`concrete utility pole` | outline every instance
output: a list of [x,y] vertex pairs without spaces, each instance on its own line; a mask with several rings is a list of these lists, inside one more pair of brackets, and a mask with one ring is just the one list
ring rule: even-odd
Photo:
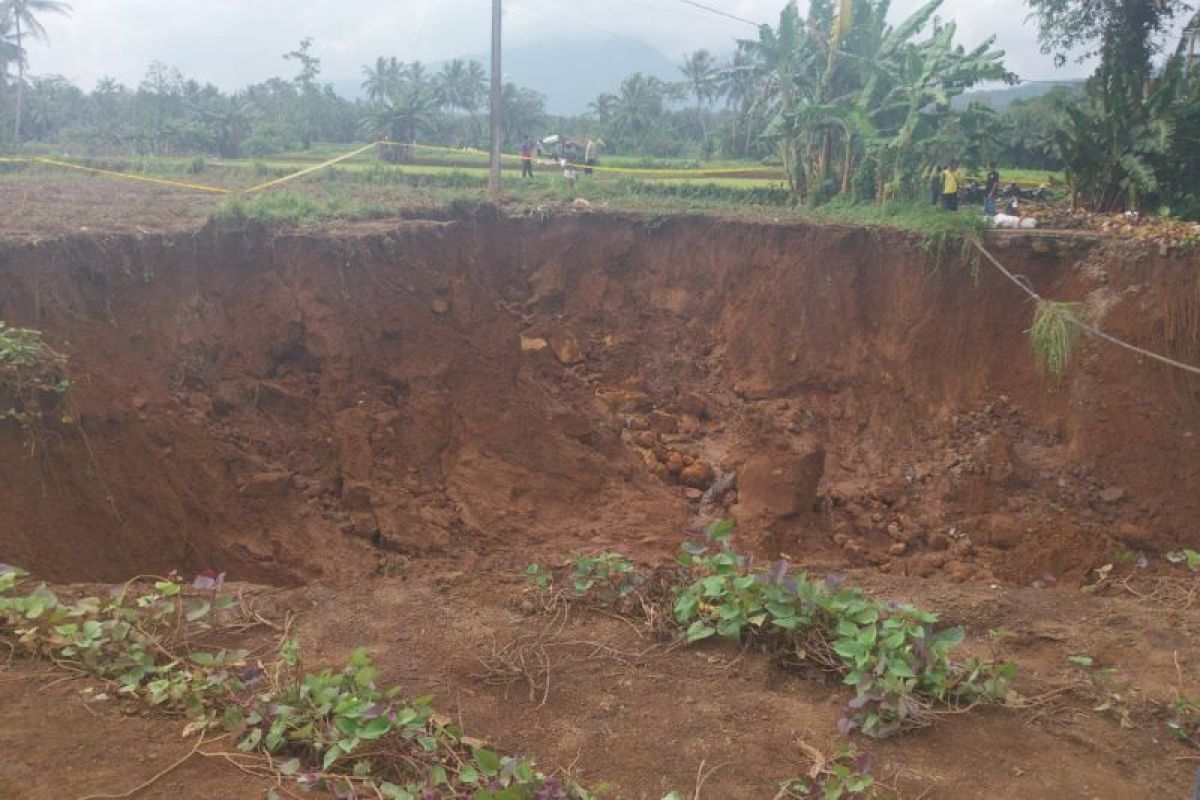
[[499,197],[501,190],[501,157],[502,129],[502,111],[501,102],[502,94],[501,39],[501,0],[492,0],[492,49],[491,72],[491,148],[490,159],[489,192],[493,198]]

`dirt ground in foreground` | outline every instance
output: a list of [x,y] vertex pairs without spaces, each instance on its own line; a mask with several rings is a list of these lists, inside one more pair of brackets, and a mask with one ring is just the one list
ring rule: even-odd
[[[772,797],[774,784],[808,768],[802,744],[833,754],[844,741],[834,730],[847,690],[818,677],[784,672],[765,655],[724,642],[680,650],[623,621],[580,608],[564,620],[531,613],[516,561],[416,564],[410,575],[368,578],[340,586],[316,584],[271,595],[263,607],[275,613],[296,612],[309,663],[336,664],[364,644],[378,661],[385,681],[402,684],[413,694],[433,693],[442,712],[507,751],[536,754],[543,767],[566,769],[586,784],[612,783],[611,797],[656,800],[673,789],[690,795],[702,764],[715,770],[704,784],[703,798]],[[940,719],[934,727],[880,742],[858,741],[872,755],[883,798],[1163,798],[1188,796],[1196,763],[1194,753],[1170,741],[1161,708],[1172,700],[1181,680],[1194,692],[1200,667],[1193,644],[1200,631],[1200,609],[1172,609],[1128,595],[1098,598],[1069,591],[946,585],[853,572],[849,579],[865,584],[874,594],[940,609],[946,623],[966,625],[977,649],[990,628],[1012,632],[1002,651],[1022,668],[1018,688],[1029,697],[1070,686],[1074,689],[1027,709],[978,709]],[[146,716],[143,708],[95,698],[103,687],[22,664],[0,674],[0,740],[8,755],[0,765],[0,797],[50,799],[126,791],[187,754],[193,741],[179,738],[181,723]],[[218,755],[229,745],[218,741],[138,797],[261,797],[269,786],[237,771]],[[1112,685],[1091,686],[1065,657],[1086,652],[1116,669]],[[514,647],[546,652],[548,670],[512,673]],[[1118,709],[1096,712],[1112,692],[1123,698]]]
[[[1177,696],[1200,694],[1196,581],[1163,556],[1194,541],[1200,501],[1200,387],[1085,340],[1061,380],[1042,375],[1028,352],[1029,307],[1011,285],[894,233],[683,218],[581,216],[390,221],[280,234],[215,226],[175,233],[7,239],[0,243],[0,320],[39,328],[69,359],[73,391],[34,437],[0,426],[0,558],[58,583],[118,581],[139,573],[221,568],[234,579],[273,585],[268,611],[295,612],[309,663],[332,665],[366,645],[389,680],[436,698],[472,734],[593,783],[612,782],[612,797],[654,800],[673,789],[692,794],[704,763],[703,798],[772,797],[777,782],[805,770],[804,745],[834,753],[847,690],[728,643],[676,648],[628,622],[579,608],[564,619],[532,612],[521,575],[529,561],[558,565],[577,552],[623,551],[649,567],[669,562],[691,526],[733,515],[742,546],[762,559],[783,555],[815,572],[839,571],[881,598],[916,601],[969,630],[967,650],[986,653],[989,631],[1004,630],[1002,652],[1020,665],[1019,692],[1043,700],[1023,709],[973,709],[890,741],[854,740],[875,756],[881,795],[909,798],[1183,798],[1191,788],[1197,753],[1171,740],[1165,709]],[[0,675],[0,797],[54,798],[125,792],[188,753],[177,723],[94,697],[102,688],[46,675],[39,665],[9,664]],[[1116,256],[1088,242],[1007,239],[996,253],[1049,296],[1075,300],[1107,331],[1187,361],[1200,354],[1200,281],[1193,258],[1152,251]],[[265,788],[213,753],[193,757],[138,796],[261,797]],[[539,652],[545,670],[505,671],[513,647]],[[1115,672],[1099,681],[1066,660],[1084,653]]]

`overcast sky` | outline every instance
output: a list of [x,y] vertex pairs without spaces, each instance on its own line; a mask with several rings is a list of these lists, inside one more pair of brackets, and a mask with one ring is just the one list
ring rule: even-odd
[[[187,76],[231,90],[276,75],[292,75],[296,69],[279,58],[305,36],[314,37],[325,80],[357,79],[363,66],[382,53],[406,60],[438,61],[465,54],[486,53],[489,45],[490,0],[124,0],[74,0],[75,12],[71,18],[45,17],[50,42],[30,47],[31,70],[36,74],[59,73],[89,88],[104,75],[135,86],[152,60],[177,67]],[[615,35],[639,38],[676,62],[684,52],[704,47],[722,54],[731,50],[733,39],[755,35],[752,27],[691,7],[678,0],[505,0],[505,42],[526,45],[546,40]],[[958,21],[960,42],[971,46],[994,32],[1008,55],[1008,66],[1027,80],[1079,77],[1086,70],[1076,65],[1056,70],[1050,57],[1038,53],[1035,25],[1026,21],[1026,8],[1014,0],[946,0],[941,16]],[[785,0],[707,0],[708,4],[750,20],[775,23]],[[916,8],[922,0],[893,0],[892,18],[896,19]]]

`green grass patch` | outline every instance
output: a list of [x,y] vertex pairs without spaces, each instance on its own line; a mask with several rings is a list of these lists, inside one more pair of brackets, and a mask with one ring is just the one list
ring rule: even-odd
[[355,200],[333,195],[324,198],[284,191],[279,191],[248,197],[238,195],[226,198],[210,216],[213,221],[253,222],[268,226],[291,225],[303,225],[335,220],[359,220],[380,218],[394,215],[396,211],[377,204],[365,204]]
[[1076,324],[1078,303],[1042,300],[1038,303],[1030,333],[1033,349],[1038,360],[1055,376],[1061,376],[1064,371],[1071,352],[1080,334],[1080,327]]

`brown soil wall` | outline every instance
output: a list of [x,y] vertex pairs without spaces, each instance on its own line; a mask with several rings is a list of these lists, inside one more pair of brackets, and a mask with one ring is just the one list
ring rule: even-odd
[[[1040,373],[1024,334],[1033,310],[1017,290],[985,266],[975,273],[954,256],[937,263],[909,236],[856,229],[586,215],[551,219],[480,219],[288,233],[207,229],[195,235],[94,237],[0,244],[0,319],[45,330],[48,341],[70,356],[74,385],[62,419],[47,419],[34,433],[0,422],[0,558],[58,580],[115,580],[143,570],[223,568],[250,580],[297,581],[379,566],[381,554],[573,548],[616,541],[635,551],[670,551],[696,508],[682,489],[653,466],[655,448],[674,449],[724,470],[737,470],[753,455],[826,451],[815,505],[761,524],[764,549],[875,564],[891,572],[1009,579],[1076,578],[1120,549],[1156,551],[1192,542],[1200,475],[1200,404],[1187,381],[1101,343],[1084,341],[1061,381]],[[1047,297],[1078,300],[1110,333],[1186,358],[1199,353],[1197,259],[1156,253],[1118,253],[1075,241],[1011,239],[996,253]]]

